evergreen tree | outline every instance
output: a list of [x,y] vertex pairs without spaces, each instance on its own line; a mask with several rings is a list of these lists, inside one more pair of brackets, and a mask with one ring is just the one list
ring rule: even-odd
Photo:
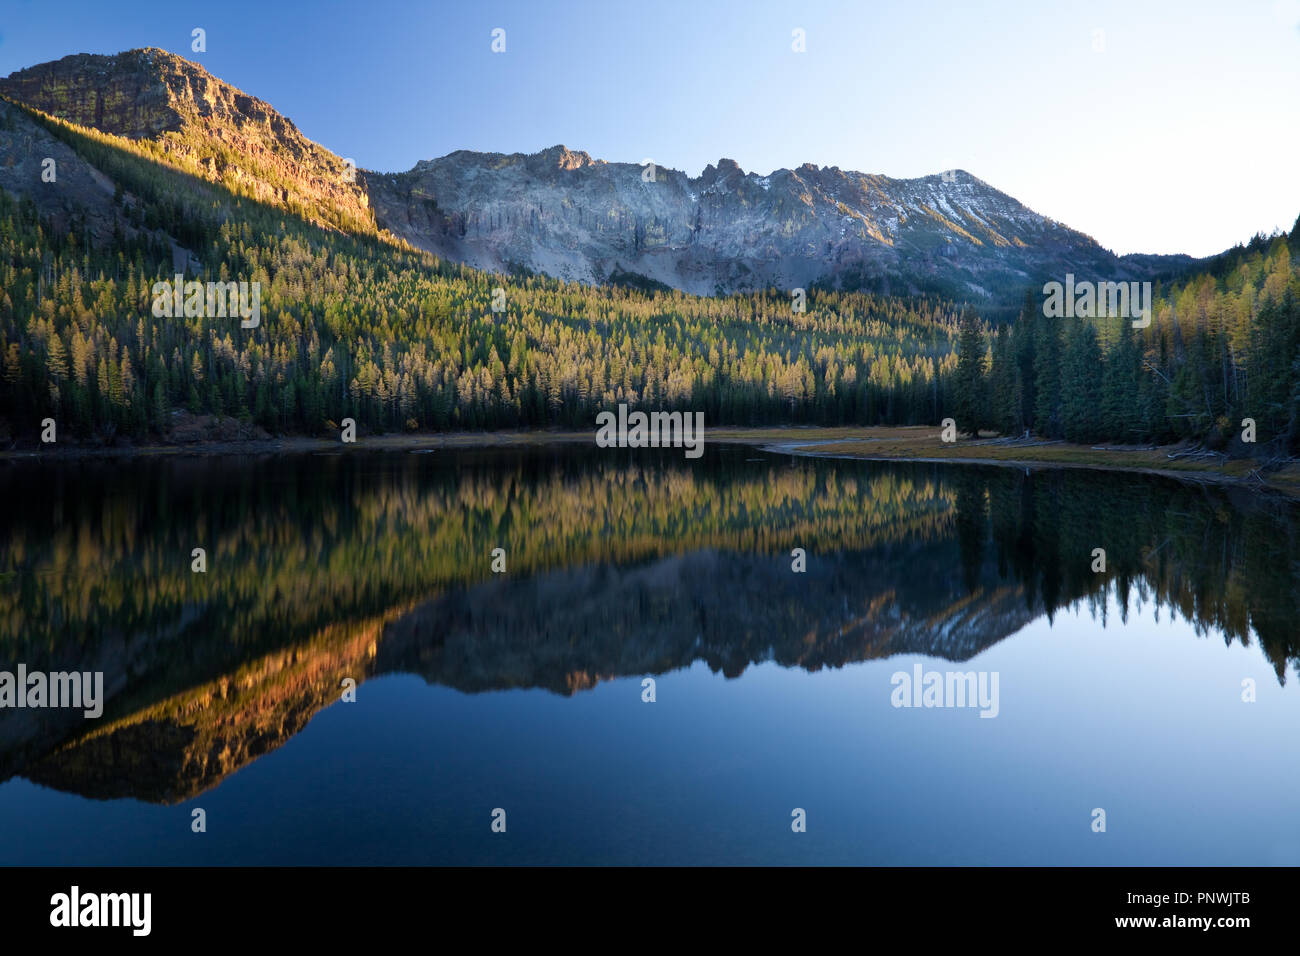
[[1044,320],[1036,303],[1032,292],[1027,291],[1015,331],[1014,342],[1017,378],[1021,404],[1018,419],[1022,428],[1034,426],[1036,415],[1036,380],[1035,361],[1038,327]]
[[1092,442],[1100,436],[1099,408],[1101,377],[1101,356],[1096,330],[1091,322],[1076,318],[1070,321],[1067,332],[1065,353],[1062,364],[1060,405],[1062,429],[1065,439],[1072,442]]
[[991,407],[991,427],[1003,434],[1018,434],[1021,429],[1021,399],[1018,364],[1010,327],[1002,324],[998,330],[993,343],[989,379],[989,388]]
[[1060,415],[1061,377],[1060,353],[1061,349],[1059,320],[1045,317],[1035,319],[1036,339],[1034,345],[1034,431],[1041,436],[1054,439],[1062,437],[1062,424]]
[[1131,323],[1125,320],[1120,323],[1117,342],[1106,357],[1102,379],[1100,419],[1100,431],[1107,439],[1120,442],[1137,442],[1142,436],[1140,387],[1142,374],[1141,356],[1134,338]]
[[954,382],[954,417],[960,431],[976,436],[980,430],[990,424],[989,404],[986,387],[984,365],[986,346],[982,325],[975,311],[968,307],[962,317],[958,341],[958,359]]

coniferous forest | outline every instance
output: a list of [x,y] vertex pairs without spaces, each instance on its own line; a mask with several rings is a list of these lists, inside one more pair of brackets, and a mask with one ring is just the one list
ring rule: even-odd
[[1249,421],[1254,423],[1253,442],[1274,457],[1289,456],[1300,444],[1300,273],[1294,250],[1300,249],[1300,219],[1290,236],[1261,237],[1214,259],[1207,270],[1158,293],[1149,327],[1136,329],[1127,318],[1061,319],[1043,317],[1042,297],[1029,293],[1017,322],[990,330],[969,313],[961,322],[958,365],[954,377],[954,410],[959,429],[970,434],[985,429],[1011,435],[1027,431],[1042,437],[1073,442],[1164,443],[1191,440],[1213,449],[1243,450]]

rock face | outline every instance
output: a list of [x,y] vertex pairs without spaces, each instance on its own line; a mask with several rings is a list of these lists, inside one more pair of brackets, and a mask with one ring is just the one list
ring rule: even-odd
[[0,81],[0,95],[67,121],[133,140],[155,143],[168,161],[204,179],[261,202],[289,209],[322,224],[356,231],[375,231],[363,180],[341,158],[305,137],[291,121],[267,104],[212,76],[198,65],[162,50],[147,48],[109,56],[79,54],[19,71]]
[[628,272],[690,292],[708,294],[768,287],[795,288],[819,281],[894,293],[931,289],[967,297],[1019,296],[1027,283],[1072,273],[1113,280],[1145,278],[1188,257],[1116,257],[1088,237],[1033,211],[961,169],[911,180],[805,165],[760,176],[725,158],[693,178],[678,170],[603,162],[559,145],[533,155],[460,152],[417,164],[409,173],[369,176],[372,201],[379,223],[407,240],[445,257],[494,271],[519,266],[570,279],[597,283]]
[[201,98],[208,85],[198,74],[207,74],[194,64],[160,50],[141,49],[110,56],[77,54],[16,72],[0,82],[0,91],[10,98],[69,121],[133,139],[152,138],[168,131],[181,129],[185,117],[178,107],[178,90]]

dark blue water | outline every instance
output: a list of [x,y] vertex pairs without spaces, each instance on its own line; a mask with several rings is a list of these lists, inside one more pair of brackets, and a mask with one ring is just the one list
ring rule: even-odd
[[[211,463],[149,462],[87,469],[79,479],[9,472],[9,490],[34,503],[25,517],[7,517],[8,646],[57,667],[105,665],[117,689],[103,718],[21,730],[0,710],[0,749],[9,769],[0,790],[2,864],[1300,864],[1300,691],[1288,617],[1296,599],[1293,507],[1149,478],[792,459],[743,449],[713,449],[703,460],[603,458],[583,450]],[[892,676],[921,669],[998,675],[996,717],[971,706],[894,707]],[[188,567],[190,538],[224,555],[199,584]],[[506,575],[492,575],[488,551],[502,543],[511,557]],[[357,678],[356,702],[339,701],[338,681]],[[1109,571],[1091,571],[1091,549],[1105,545]],[[790,571],[792,547],[808,552],[807,572]],[[193,809],[206,811],[206,832],[191,831]],[[641,700],[644,677],[655,677],[655,702]],[[505,810],[505,833],[492,832],[494,809]],[[805,811],[806,832],[792,832],[795,808]],[[1105,809],[1105,832],[1094,832],[1094,809]]]

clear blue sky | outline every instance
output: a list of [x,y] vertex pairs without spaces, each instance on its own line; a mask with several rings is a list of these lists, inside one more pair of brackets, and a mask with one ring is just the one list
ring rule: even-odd
[[[1261,231],[1292,226],[1300,205],[1300,0],[1049,2],[709,2],[398,2],[284,3],[274,0],[185,3],[174,0],[1,0],[0,74],[76,52],[110,53],[152,44],[195,60],[219,77],[275,105],[309,136],[363,167],[391,171],[461,148],[527,153],[559,143],[611,161],[653,161],[695,174],[724,155],[759,173],[807,162],[906,178],[961,167],[1048,215],[1081,229],[1116,251],[1212,253]],[[192,28],[207,30],[207,52],[190,51]],[[491,53],[491,30],[506,29],[506,53]],[[806,31],[806,53],[792,51],[793,29]]]

